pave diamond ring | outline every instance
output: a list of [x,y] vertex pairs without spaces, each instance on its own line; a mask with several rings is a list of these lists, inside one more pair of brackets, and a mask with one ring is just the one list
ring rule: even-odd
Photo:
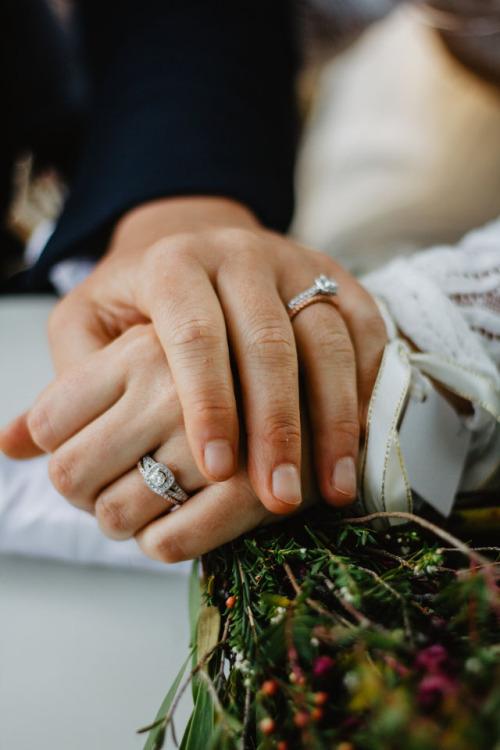
[[170,469],[161,463],[157,462],[152,456],[146,454],[138,463],[138,468],[149,488],[161,496],[171,500],[176,504],[181,505],[187,500],[189,496],[179,485],[175,480],[174,475]]
[[287,308],[291,321],[298,312],[311,304],[318,302],[333,302],[333,297],[337,296],[338,286],[334,279],[322,274],[314,280],[313,285],[290,300],[287,305]]

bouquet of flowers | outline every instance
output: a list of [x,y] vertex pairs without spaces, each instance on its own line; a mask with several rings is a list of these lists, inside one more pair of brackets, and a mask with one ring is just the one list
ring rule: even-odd
[[427,519],[399,513],[408,524],[374,531],[371,517],[346,519],[327,507],[315,507],[306,514],[276,526],[263,528],[203,557],[201,585],[198,562],[194,565],[190,583],[191,651],[152,725],[141,730],[149,733],[144,750],[160,750],[168,730],[174,732],[175,709],[181,694],[191,684],[195,706],[180,745],[181,750],[272,750],[401,750],[498,750],[500,746],[500,602],[497,567],[500,547],[470,547]]

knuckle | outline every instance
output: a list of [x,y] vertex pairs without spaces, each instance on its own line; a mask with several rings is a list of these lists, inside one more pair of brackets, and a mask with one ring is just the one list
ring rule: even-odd
[[100,528],[109,538],[120,540],[128,538],[132,535],[125,503],[120,500],[112,498],[105,494],[101,494],[96,501],[95,510],[95,514]]
[[164,275],[167,266],[173,263],[177,264],[181,260],[190,255],[193,248],[196,247],[197,241],[196,234],[189,232],[182,232],[159,240],[149,247],[147,256],[152,270]]
[[264,428],[264,441],[268,444],[282,448],[292,448],[298,451],[300,445],[301,437],[300,422],[287,415],[276,415],[266,421]]
[[156,536],[145,545],[145,553],[152,558],[165,563],[171,564],[190,559],[191,556],[187,550],[185,550],[179,539],[175,538],[171,535],[166,535],[164,531]]
[[171,342],[172,347],[182,352],[201,348],[205,348],[207,344],[220,348],[221,339],[219,326],[214,321],[197,317],[192,317],[187,320],[179,321],[173,327]]
[[229,227],[219,231],[220,233],[219,238],[224,244],[227,249],[231,250],[230,256],[245,254],[253,255],[256,244],[256,239],[255,234],[252,230],[240,227]]
[[75,471],[73,462],[65,456],[56,453],[52,457],[49,463],[48,470],[51,481],[57,491],[64,497],[68,499],[74,499],[77,495],[77,482],[75,476]]
[[333,434],[337,443],[352,444],[357,445],[359,439],[360,429],[359,418],[348,415],[343,415],[337,417],[333,422],[331,434]]
[[354,351],[348,334],[338,330],[334,330],[323,327],[318,332],[315,341],[315,347],[320,357],[328,357],[329,360],[334,355],[336,364],[353,367],[354,361]]
[[229,395],[225,396],[221,395],[215,388],[213,393],[202,394],[197,399],[196,395],[186,402],[186,409],[192,416],[196,416],[198,421],[206,422],[212,424],[227,424],[232,421],[235,416],[235,412],[232,401]]
[[252,324],[247,334],[248,346],[258,361],[274,361],[280,364],[287,364],[296,371],[297,367],[297,356],[293,338],[288,330],[283,326],[278,323],[273,322],[270,315]]

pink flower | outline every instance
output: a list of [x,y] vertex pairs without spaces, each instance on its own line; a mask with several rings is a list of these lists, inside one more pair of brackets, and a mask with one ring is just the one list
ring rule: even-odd
[[438,709],[444,699],[457,692],[458,688],[458,683],[447,676],[443,674],[434,674],[426,676],[422,679],[418,688],[417,697],[417,702],[420,708],[425,711],[430,711]]
[[319,677],[325,677],[328,673],[332,671],[335,665],[334,660],[328,656],[319,656],[315,661],[313,667],[313,672],[314,676]]
[[452,664],[448,653],[442,645],[438,644],[435,644],[422,650],[418,655],[415,662],[415,668],[425,672],[435,673],[447,668]]

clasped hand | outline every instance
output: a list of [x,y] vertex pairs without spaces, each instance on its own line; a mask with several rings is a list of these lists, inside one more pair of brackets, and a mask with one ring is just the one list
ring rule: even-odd
[[[25,457],[41,451],[51,452],[50,473],[55,487],[72,502],[96,514],[103,531],[116,538],[135,535],[147,555],[170,561],[200,554],[271,517],[298,508],[304,495],[314,497],[312,486],[301,492],[301,421],[299,378],[312,438],[305,441],[314,458],[315,477],[321,496],[336,506],[354,500],[356,489],[356,466],[359,441],[386,338],[385,327],[372,297],[334,260],[261,228],[249,211],[229,199],[189,198],[159,201],[135,210],[118,224],[108,253],[88,279],[57,305],[49,326],[49,335],[58,379],[41,395],[32,409],[0,433],[0,447],[12,457]],[[172,468],[179,483],[194,496],[178,511],[165,515],[166,501],[146,487],[135,465],[146,452]],[[334,277],[340,286],[336,305],[314,304],[299,313],[291,326],[285,302],[312,284],[320,272]]]

